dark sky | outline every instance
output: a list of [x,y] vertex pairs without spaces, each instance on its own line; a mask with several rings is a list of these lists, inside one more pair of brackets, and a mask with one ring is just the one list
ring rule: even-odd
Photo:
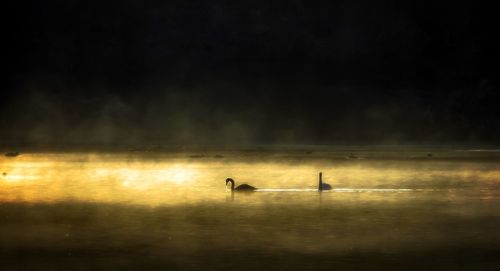
[[57,1],[11,1],[2,8],[7,15],[2,20],[3,65],[6,69],[0,99],[0,140],[7,144],[133,144],[154,143],[177,144],[321,144],[438,143],[444,142],[493,143],[500,141],[498,74],[498,32],[495,8],[475,2],[455,3],[413,1],[199,1],[61,0]]

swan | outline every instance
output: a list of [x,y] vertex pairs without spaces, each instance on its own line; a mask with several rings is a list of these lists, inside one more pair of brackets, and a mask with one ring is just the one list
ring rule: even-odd
[[231,183],[231,191],[252,192],[258,188],[256,188],[250,185],[246,184],[242,184],[236,187],[235,189],[234,185],[235,186],[234,180],[231,178],[227,178],[226,181],[226,187],[229,182]]
[[322,178],[322,172],[320,172],[319,175],[319,180],[318,189],[319,191],[326,190],[331,190],[332,188],[332,186],[331,185],[327,183],[323,183]]
[[19,152],[8,152],[4,154],[6,157],[15,157],[19,155]]

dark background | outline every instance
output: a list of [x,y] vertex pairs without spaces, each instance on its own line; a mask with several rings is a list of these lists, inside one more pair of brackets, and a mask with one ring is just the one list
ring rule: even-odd
[[4,77],[0,99],[0,140],[5,144],[153,144],[313,144],[498,143],[500,138],[498,76],[496,11],[493,7],[475,2],[464,3],[389,1],[136,1],[123,0],[99,1],[62,0],[58,1],[10,1],[3,5],[2,33]]

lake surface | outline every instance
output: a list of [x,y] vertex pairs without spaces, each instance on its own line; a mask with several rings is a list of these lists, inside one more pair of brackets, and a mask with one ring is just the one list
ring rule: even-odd
[[[472,149],[418,149],[414,148],[391,150],[358,148],[354,149],[315,150],[187,151],[69,152],[27,152],[15,157],[0,157],[0,267],[4,270],[224,270],[230,269],[249,270],[263,269],[280,270],[422,270],[498,270],[500,264],[500,151]],[[233,193],[224,186],[227,177],[233,178],[237,184],[248,183],[261,189],[252,193]],[[319,171],[334,190],[320,192],[316,190]]]

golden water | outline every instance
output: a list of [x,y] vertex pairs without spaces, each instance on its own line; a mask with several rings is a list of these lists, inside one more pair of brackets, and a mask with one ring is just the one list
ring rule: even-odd
[[[290,200],[299,202],[317,197],[314,193],[297,193],[302,189],[317,189],[318,172],[323,172],[325,182],[330,183],[334,188],[333,192],[448,192],[447,196],[463,193],[477,193],[477,196],[485,198],[495,195],[500,184],[500,168],[499,163],[442,161],[437,160],[417,161],[379,160],[333,161],[323,160],[278,160],[268,159],[264,161],[211,157],[193,159],[185,155],[163,155],[145,156],[128,154],[68,153],[58,154],[38,153],[22,155],[14,158],[0,157],[0,171],[6,173],[0,177],[0,202],[55,202],[69,200],[96,202],[142,204],[151,206],[183,204],[191,204],[201,202],[225,202],[228,194],[225,185],[225,178],[232,177],[237,184],[246,183],[273,192],[297,192],[290,196]],[[254,195],[251,199],[252,204],[267,203],[271,193]],[[375,193],[365,196],[371,200],[389,200],[395,195]],[[395,196],[399,201],[422,194],[407,193]],[[344,196],[336,194],[328,194],[322,198],[336,198]]]
[[[71,267],[75,264],[84,269],[121,269],[125,266],[131,269],[150,264],[152,268],[197,269],[201,268],[228,269],[244,264],[248,270],[259,268],[263,264],[270,268],[281,266],[297,270],[338,267],[358,268],[365,262],[384,260],[385,267],[393,261],[420,261],[416,255],[437,255],[447,263],[443,269],[452,269],[465,253],[475,253],[466,264],[485,269],[492,260],[488,253],[500,251],[500,166],[496,159],[475,159],[474,154],[457,159],[439,153],[430,159],[423,153],[412,154],[400,153],[394,154],[368,153],[360,159],[344,159],[344,154],[328,153],[315,156],[306,154],[224,153],[223,157],[208,154],[201,156],[183,153],[24,153],[17,157],[0,157],[0,168],[0,256],[10,269],[23,269],[24,259],[30,259],[27,270],[36,266],[48,270]],[[261,189],[253,193],[232,193],[225,186],[226,177],[234,178],[236,184],[247,183]],[[319,171],[334,190],[322,192],[316,191]],[[227,260],[225,255],[232,255],[237,260]]]

